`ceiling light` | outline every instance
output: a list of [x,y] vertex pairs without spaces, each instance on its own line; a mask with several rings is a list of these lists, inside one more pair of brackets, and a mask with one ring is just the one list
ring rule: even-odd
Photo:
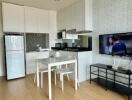
[[54,0],[55,2],[59,2],[61,0]]

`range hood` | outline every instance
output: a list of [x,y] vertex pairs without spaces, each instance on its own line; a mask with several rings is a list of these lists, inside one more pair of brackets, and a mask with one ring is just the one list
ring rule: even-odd
[[84,30],[78,31],[75,29],[69,29],[71,30],[67,30],[66,33],[72,34],[76,34],[87,33],[91,33],[93,31],[91,30]]
[[83,30],[75,32],[78,34],[85,33],[91,33],[93,31],[89,30]]
[[67,30],[66,33],[72,34],[76,34],[76,29],[69,29],[71,30]]
[[61,29],[63,30],[58,30],[58,32],[66,32],[66,29]]

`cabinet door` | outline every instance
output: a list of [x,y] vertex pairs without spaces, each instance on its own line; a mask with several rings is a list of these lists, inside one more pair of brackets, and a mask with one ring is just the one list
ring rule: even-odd
[[45,10],[42,10],[38,9],[38,14],[37,12],[38,18],[38,32],[41,33],[49,33],[49,11]]
[[66,39],[78,39],[78,38],[77,34],[68,34],[68,32],[66,35]]
[[56,40],[55,42],[56,38],[57,40],[57,24],[56,13],[57,15],[56,11],[50,11],[49,14],[49,27],[50,31],[49,29],[50,33],[49,36],[50,34],[49,39],[50,47],[54,47],[55,45]]
[[92,0],[85,0],[85,30],[93,30],[92,19]]
[[79,82],[86,81],[88,78],[89,80],[89,74],[90,76],[89,70],[90,66],[88,66],[92,64],[92,52],[91,51],[87,51],[85,52],[78,52],[78,80]]
[[61,30],[65,27],[63,26],[64,24],[63,20],[64,22],[63,18],[64,20],[63,16],[63,12],[61,10],[57,12],[57,29],[59,30]]
[[36,60],[35,60],[37,55],[35,54],[37,53],[31,53],[33,52],[29,53],[26,53],[26,74],[29,74],[36,73],[36,67],[37,65]]
[[24,32],[24,7],[22,6],[20,6],[12,4],[6,3],[2,3],[3,11],[3,31],[6,32]]
[[77,34],[73,34],[72,37],[74,39],[78,39],[78,35]]
[[76,29],[76,25],[77,15],[78,17],[76,9],[77,7],[77,2],[73,5],[72,6],[72,29]]
[[36,58],[38,59],[42,59],[50,57],[49,56],[49,51],[45,51],[43,52],[39,52],[35,55],[37,55]]
[[57,14],[56,11],[49,11],[49,26],[50,30],[48,31],[52,32],[56,32],[57,30],[57,16],[56,18]]
[[29,7],[25,7],[25,32],[28,32],[37,33],[37,9],[35,8]]
[[[36,73],[36,70],[37,66],[36,68],[37,64],[36,59],[42,59],[50,57],[49,56],[49,51],[45,51],[47,52],[32,52],[26,53],[26,73],[29,74]],[[41,67],[40,63],[39,66],[40,67]],[[41,66],[44,67],[44,65]],[[46,67],[47,67],[47,66],[46,65]]]
[[[83,30],[84,24],[84,18],[85,20],[84,11],[86,9],[82,9],[84,8],[83,4],[83,0],[80,0],[80,1],[76,3],[75,8],[75,26],[77,30],[78,31]],[[74,18],[74,17],[73,16],[73,18]]]
[[65,16],[64,16],[66,23],[65,21],[66,27],[67,31],[68,30],[72,29],[72,7],[71,6],[65,9]]
[[62,20],[61,24],[62,22],[61,26],[62,24],[62,29],[66,29],[67,18],[66,17],[66,11],[64,10],[61,11],[62,15],[61,13],[62,17],[62,18],[61,22]]
[[66,39],[73,39],[73,34],[68,34],[67,32],[66,37]]

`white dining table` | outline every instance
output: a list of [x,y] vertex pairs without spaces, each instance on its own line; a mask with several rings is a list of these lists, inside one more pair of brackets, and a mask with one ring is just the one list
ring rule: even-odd
[[77,84],[78,81],[76,80],[78,79],[77,76],[77,71],[78,73],[77,68],[77,60],[75,58],[71,57],[54,57],[56,58],[52,58],[40,59],[36,59],[37,61],[37,87],[41,86],[40,85],[39,81],[40,83],[39,70],[40,69],[39,64],[49,67],[48,68],[48,87],[49,91],[48,96],[49,94],[49,100],[53,99],[52,98],[52,91],[51,76],[51,71],[52,67],[61,65],[70,64],[74,63],[75,64],[74,68],[75,66],[74,71],[75,69],[75,90],[77,90],[78,89]]

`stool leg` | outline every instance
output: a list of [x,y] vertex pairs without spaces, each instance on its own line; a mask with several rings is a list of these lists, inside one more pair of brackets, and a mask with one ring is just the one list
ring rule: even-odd
[[43,88],[43,73],[41,73],[41,88]]
[[62,81],[62,75],[60,73],[60,81]]
[[68,73],[67,76],[68,80],[70,80],[69,75]]
[[36,74],[35,72],[34,79],[34,84],[36,81]]
[[80,87],[80,85],[79,81],[77,81],[78,87]]
[[[67,75],[67,79],[70,80],[69,75],[68,73]],[[67,70],[68,66],[66,63],[66,68]]]
[[61,74],[62,82],[61,80],[62,88],[62,93],[64,89],[64,83],[63,74]]
[[55,86],[56,84],[56,71],[55,73]]

